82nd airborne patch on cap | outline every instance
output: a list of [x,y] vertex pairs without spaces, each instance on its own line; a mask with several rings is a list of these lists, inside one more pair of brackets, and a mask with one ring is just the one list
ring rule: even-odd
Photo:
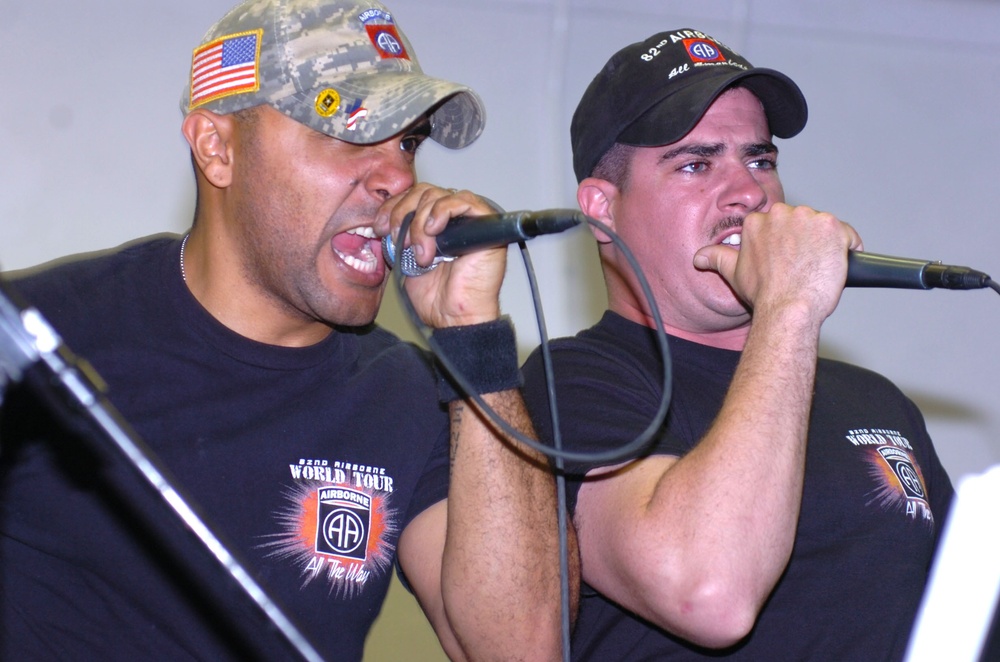
[[701,62],[726,62],[726,59],[721,50],[712,42],[706,39],[684,39],[682,42],[691,60],[696,63]]
[[372,44],[373,44],[382,59],[393,58],[410,59],[398,32],[393,24],[392,16],[387,12],[377,9],[371,9],[360,14],[359,19],[364,25]]
[[371,40],[376,49],[380,54],[382,58],[391,58],[410,59],[395,27],[391,25],[365,25],[366,29]]

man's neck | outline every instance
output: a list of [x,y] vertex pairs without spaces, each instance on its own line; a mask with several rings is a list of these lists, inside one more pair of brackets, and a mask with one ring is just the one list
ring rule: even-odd
[[[721,349],[742,351],[748,338],[750,327],[749,323],[740,326],[713,331],[691,330],[663,320],[663,329],[668,334],[692,342]],[[631,306],[620,306],[612,303],[609,307],[612,311],[633,322],[652,328],[656,328],[656,320],[644,311]]]

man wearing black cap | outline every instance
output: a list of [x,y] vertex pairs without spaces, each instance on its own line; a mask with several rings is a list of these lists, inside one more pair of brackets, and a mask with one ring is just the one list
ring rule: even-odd
[[[672,371],[670,410],[649,445],[614,464],[600,460],[567,463],[586,584],[573,643],[574,659],[892,660],[902,657],[952,489],[915,406],[886,379],[863,369],[817,357],[821,325],[835,309],[846,280],[847,250],[862,248],[856,231],[830,214],[784,204],[773,136],[791,138],[804,127],[808,109],[798,86],[780,72],[758,68],[702,31],[684,29],[659,34],[616,52],[587,89],[572,120],[571,134],[580,208],[621,236],[641,265],[668,338]],[[595,229],[611,309],[596,326],[551,345],[563,445],[577,452],[606,452],[632,443],[654,418],[663,396],[663,358],[656,342],[655,322],[630,263],[606,233]],[[542,436],[552,436],[540,354],[525,364],[526,397]]]

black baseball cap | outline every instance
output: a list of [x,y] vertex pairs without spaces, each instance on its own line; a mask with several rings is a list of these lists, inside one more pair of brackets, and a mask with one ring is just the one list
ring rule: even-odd
[[772,135],[787,139],[799,133],[807,122],[807,105],[801,90],[788,76],[774,70],[754,67],[746,59],[709,35],[693,29],[680,29],[660,33],[625,47],[613,55],[587,88],[573,116],[571,130],[574,169],[578,182],[589,176],[604,154],[617,142],[638,146],[659,146],[678,141],[691,131],[718,96],[736,83],[754,93],[762,101]]

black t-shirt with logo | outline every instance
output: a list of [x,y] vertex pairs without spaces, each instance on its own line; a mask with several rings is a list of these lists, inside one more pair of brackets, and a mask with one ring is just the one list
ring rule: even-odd
[[[434,375],[423,353],[380,329],[338,330],[312,347],[292,348],[266,345],[243,338],[217,322],[194,299],[180,278],[178,237],[157,237],[96,257],[72,261],[14,281],[10,285],[51,324],[74,354],[88,361],[108,386],[107,398],[220,540],[327,660],[360,660],[365,638],[389,587],[399,533],[421,510],[447,496],[449,420],[437,400]],[[200,558],[203,547],[114,448],[95,451],[89,424],[56,416],[43,378],[34,377],[8,391],[0,425],[0,659],[151,660],[291,659],[280,636],[214,557]]]
[[[936,455],[919,410],[892,383],[876,373],[837,361],[820,359],[810,422],[804,492],[794,550],[786,571],[764,607],[750,636],[728,651],[702,651],[641,620],[586,587],[572,643],[574,660],[666,660],[716,659],[785,661],[818,660],[890,660],[903,658],[934,552],[936,541],[953,494],[952,486]],[[594,452],[623,447],[637,437],[655,416],[663,391],[663,363],[653,331],[608,311],[598,324],[572,338],[556,340],[551,346],[564,449]],[[669,413],[659,434],[638,454],[685,455],[706,431],[720,409],[741,354],[668,337],[672,377]],[[542,438],[552,438],[541,358],[537,351],[525,364],[525,397]],[[570,503],[574,503],[583,473],[601,463],[568,462]],[[746,484],[744,490],[767,488]]]

